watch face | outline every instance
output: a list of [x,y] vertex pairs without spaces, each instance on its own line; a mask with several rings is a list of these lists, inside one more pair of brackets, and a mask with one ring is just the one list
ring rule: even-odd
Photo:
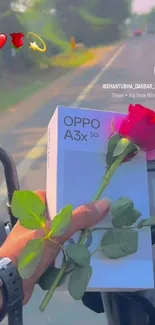
[[0,269],[6,269],[9,264],[13,262],[8,258],[7,257],[0,260]]

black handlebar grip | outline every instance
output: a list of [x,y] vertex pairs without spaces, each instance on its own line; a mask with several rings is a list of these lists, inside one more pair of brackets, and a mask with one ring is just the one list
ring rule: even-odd
[[19,184],[19,182],[16,167],[15,163],[12,157],[5,151],[3,147],[0,146],[0,162],[2,163],[4,170],[6,185],[7,189],[8,201],[7,205],[12,227],[16,224],[17,220],[17,218],[12,214],[11,209],[10,207],[14,191],[20,189]]

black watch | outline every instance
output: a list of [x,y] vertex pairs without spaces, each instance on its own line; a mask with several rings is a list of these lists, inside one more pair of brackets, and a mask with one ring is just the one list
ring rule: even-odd
[[23,325],[23,302],[24,296],[23,289],[22,280],[18,272],[17,268],[12,262],[9,258],[2,258],[4,259],[0,259],[0,289],[2,293],[3,299],[3,307],[1,311],[0,309],[0,323],[7,314],[8,316],[8,325]]

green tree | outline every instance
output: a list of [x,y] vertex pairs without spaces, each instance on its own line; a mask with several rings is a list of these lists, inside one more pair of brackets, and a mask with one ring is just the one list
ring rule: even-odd
[[100,44],[108,41],[116,40],[119,36],[120,26],[125,19],[130,16],[131,6],[131,0],[110,0],[106,1],[100,0],[77,0],[74,4],[72,0],[55,0],[55,7],[57,11],[62,28],[66,33],[69,38],[72,35],[76,37],[77,41],[83,42],[87,45],[91,45]]
[[155,7],[153,7],[148,15],[148,23],[153,24],[155,24]]

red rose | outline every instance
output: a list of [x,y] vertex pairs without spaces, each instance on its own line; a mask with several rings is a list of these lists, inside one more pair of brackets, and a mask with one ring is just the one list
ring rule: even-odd
[[22,47],[24,45],[24,41],[23,40],[24,34],[20,33],[13,33],[9,35],[12,37],[12,45],[18,49]]
[[150,151],[155,149],[155,113],[154,111],[139,104],[134,105],[130,104],[129,107],[128,114],[123,120],[119,129],[119,134],[123,137],[138,145],[142,150],[146,151]]

